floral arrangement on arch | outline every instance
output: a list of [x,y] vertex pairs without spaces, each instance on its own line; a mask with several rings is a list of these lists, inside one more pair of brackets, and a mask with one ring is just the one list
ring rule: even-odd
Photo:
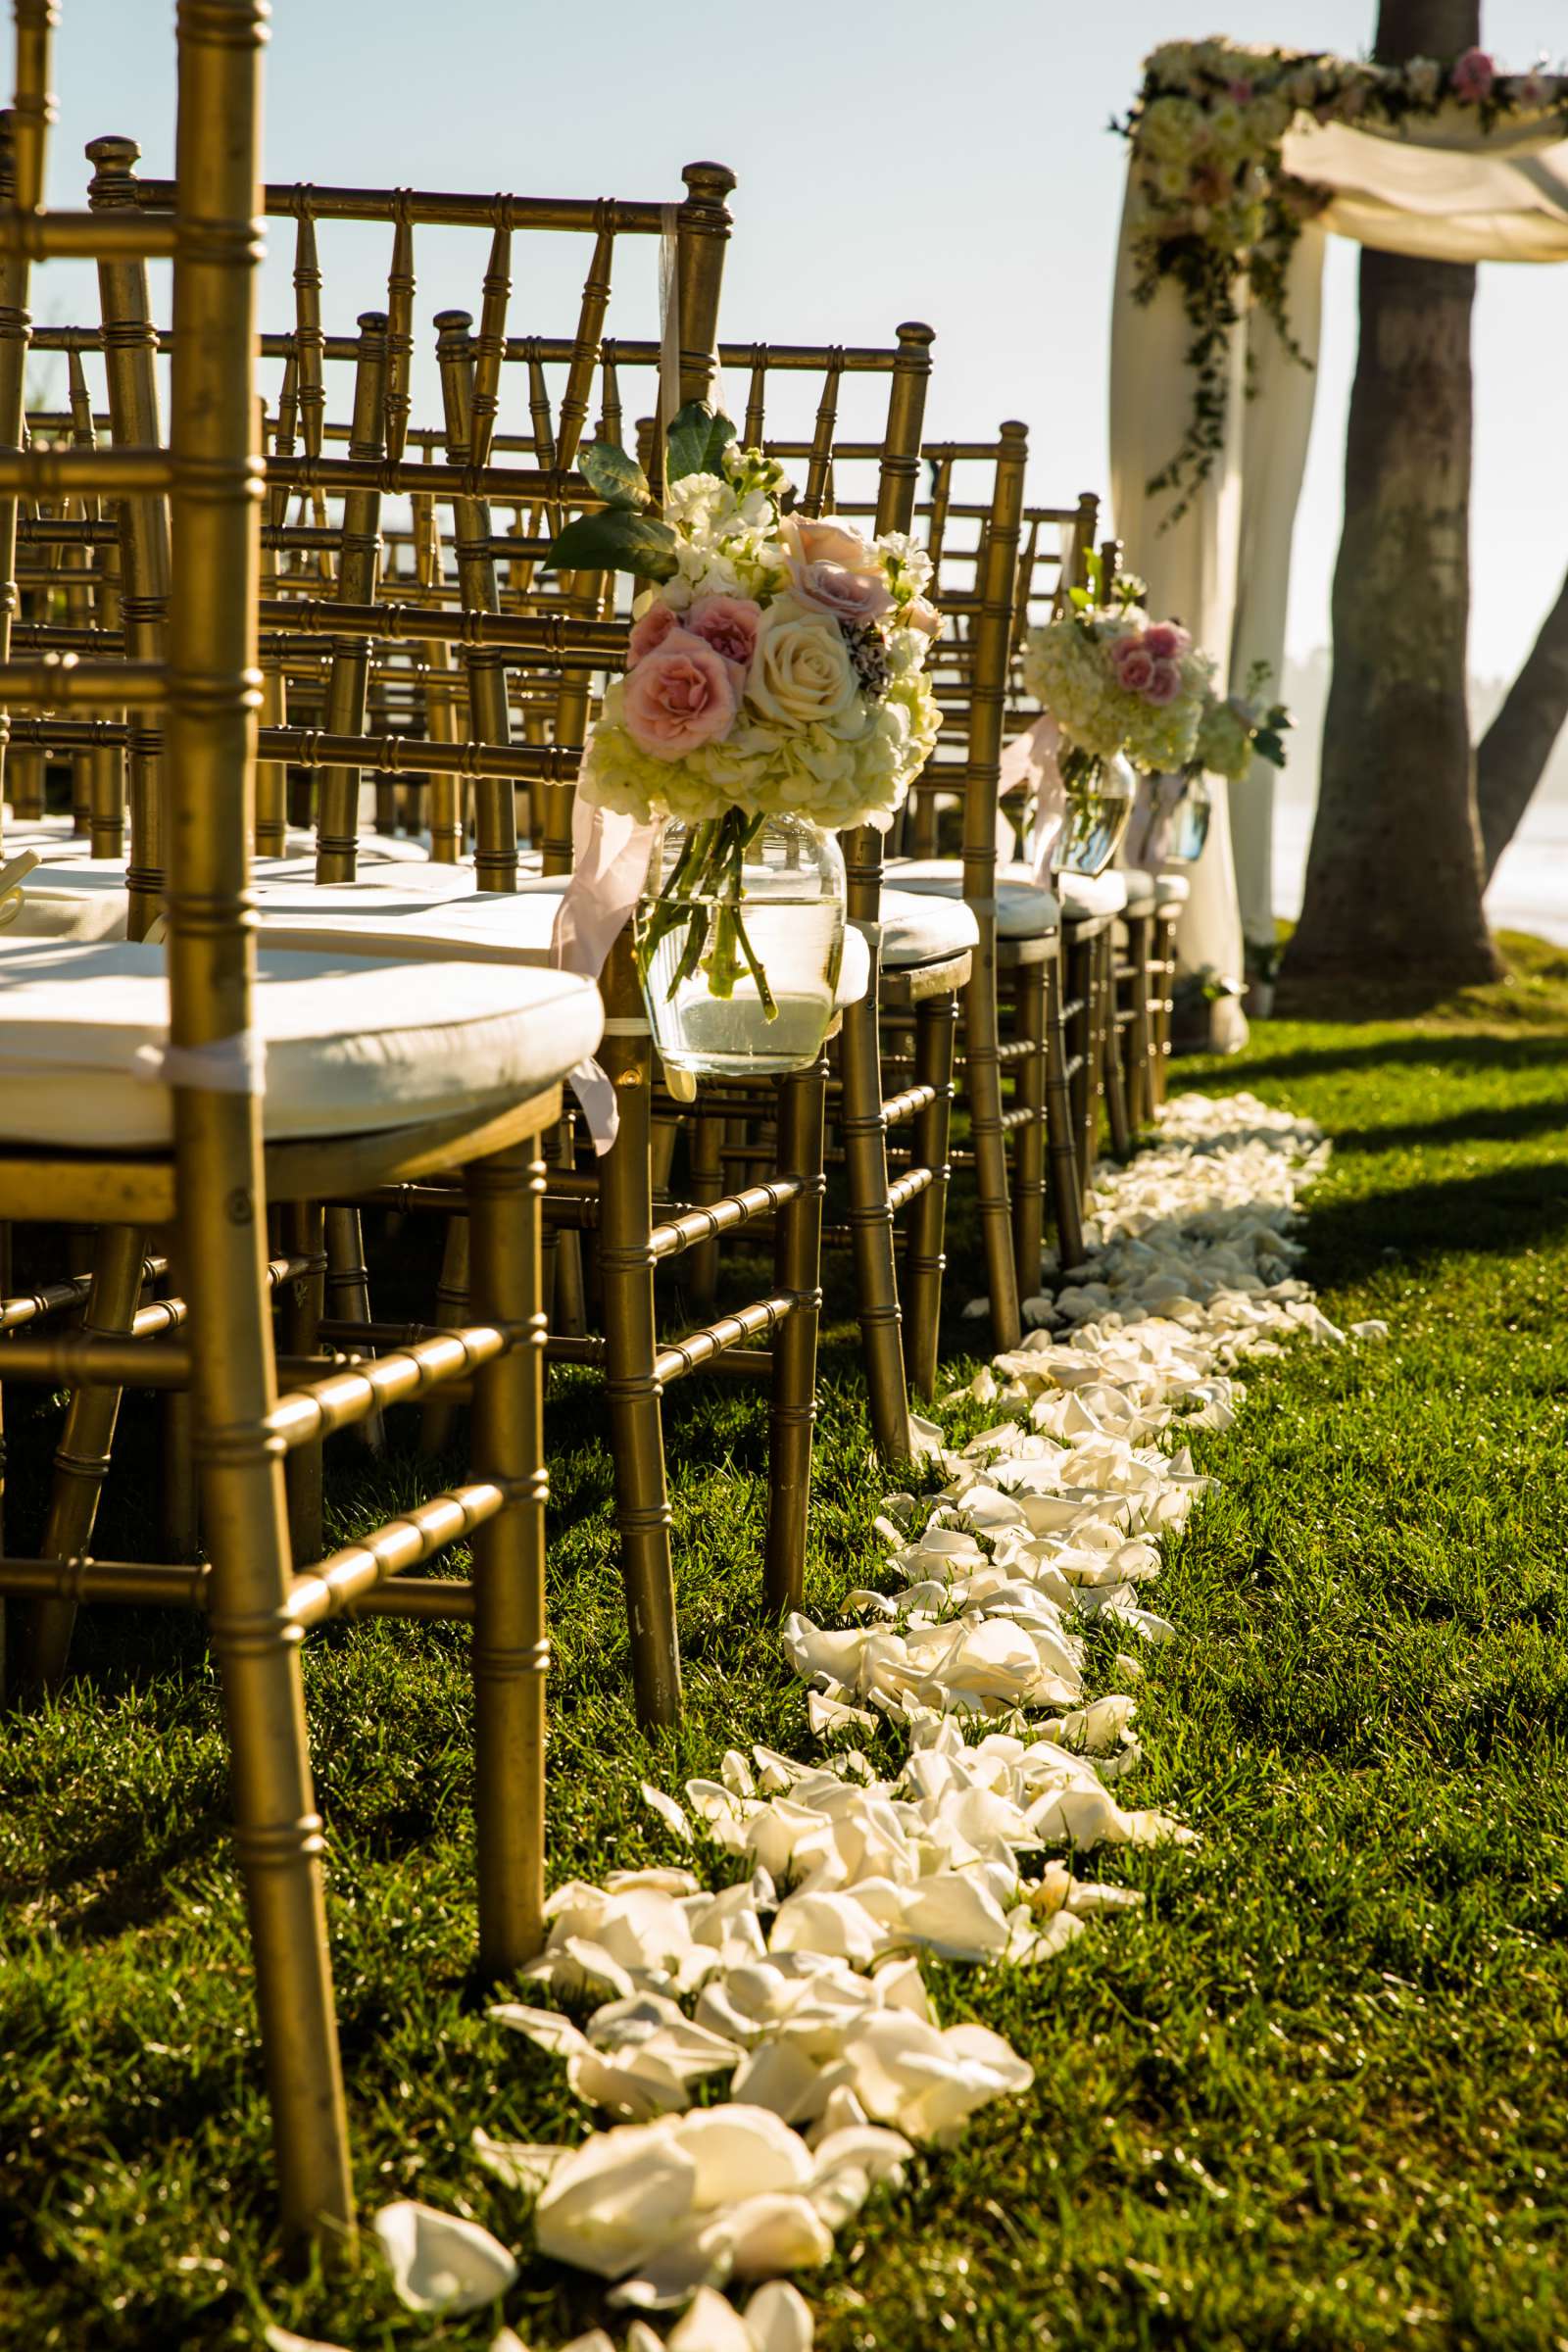
[[[580,469],[607,507],[568,523],[550,551],[557,568],[623,568],[651,582],[634,603],[626,674],[609,684],[585,752],[578,788],[589,802],[647,823],[674,817],[691,831],[637,947],[644,977],[660,941],[685,920],[689,937],[672,988],[702,964],[714,994],[728,995],[744,961],[767,1005],[772,1003],[746,937],[739,907],[743,857],[769,816],[796,816],[828,831],[889,826],[936,742],[941,719],[924,664],[943,618],[925,594],[933,569],[926,551],[903,532],[868,536],[844,517],[799,517],[784,469],[759,450],[738,448],[732,422],[693,403],[669,426],[662,519],[642,469],[621,451],[599,443],[580,453]],[[713,916],[688,910],[704,899],[718,902]]]
[[1124,573],[1109,606],[1100,604],[1098,585],[1072,590],[1068,611],[1027,633],[1021,662],[1024,685],[1055,721],[1061,737],[1056,763],[1070,804],[1078,812],[1087,808],[1105,763],[1121,755],[1149,774],[1179,771],[1193,763],[1204,711],[1212,696],[1213,662],[1175,620],[1152,620],[1139,602],[1144,584]]
[[1193,414],[1177,452],[1148,487],[1181,494],[1168,519],[1177,519],[1216,461],[1225,433],[1227,347],[1242,285],[1272,319],[1288,352],[1308,365],[1291,331],[1285,292],[1290,260],[1303,224],[1325,204],[1325,194],[1285,172],[1281,144],[1298,115],[1325,123],[1399,125],[1455,107],[1472,110],[1484,129],[1507,118],[1559,118],[1568,132],[1568,76],[1538,69],[1505,75],[1487,52],[1473,47],[1446,65],[1422,56],[1396,66],[1209,39],[1163,44],[1146,59],[1139,94],[1119,128],[1133,145],[1135,299],[1147,303],[1167,277],[1179,286],[1193,336],[1186,357],[1196,378]]

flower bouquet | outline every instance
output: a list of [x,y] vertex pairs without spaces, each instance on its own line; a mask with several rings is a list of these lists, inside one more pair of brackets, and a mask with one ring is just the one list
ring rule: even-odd
[[1256,757],[1283,770],[1286,760],[1283,734],[1293,723],[1289,710],[1281,704],[1264,705],[1262,698],[1272,674],[1267,663],[1259,662],[1250,671],[1247,695],[1219,698],[1211,689],[1205,694],[1190,769],[1216,774],[1232,784],[1245,781]]
[[1193,646],[1189,633],[1174,621],[1152,621],[1137,601],[1143,586],[1126,574],[1117,603],[1106,608],[1096,602],[1096,586],[1072,591],[1070,611],[1028,634],[1021,662],[1024,684],[1055,721],[1059,736],[1055,759],[1068,808],[1068,826],[1057,865],[1094,873],[1110,862],[1131,815],[1136,786],[1127,764],[1151,774],[1184,769],[1191,760],[1212,670],[1208,658]]
[[843,868],[831,833],[866,824],[885,831],[930,753],[941,722],[923,664],[942,619],[925,595],[932,569],[926,553],[901,532],[870,539],[847,519],[799,517],[783,469],[760,451],[738,449],[730,420],[693,403],[669,426],[662,517],[654,516],[649,484],[634,461],[601,443],[584,451],[579,465],[606,509],[568,523],[551,551],[559,568],[625,568],[650,583],[635,599],[626,673],[610,684],[586,749],[577,790],[589,804],[660,828],[637,928],[637,960],[662,1052],[690,1067],[722,1065],[680,1051],[661,1013],[696,986],[709,1002],[735,1005],[742,1024],[778,1022],[782,1006],[755,934],[754,891],[773,910],[772,937],[787,940],[775,916],[785,906],[837,900],[828,985],[808,987],[813,1035],[774,1040],[771,1067],[799,1066],[816,1053],[829,1020],[843,932]]
[[1212,814],[1211,775],[1233,785],[1245,781],[1256,757],[1282,768],[1285,763],[1283,733],[1292,723],[1289,711],[1280,704],[1265,705],[1261,699],[1271,674],[1266,662],[1253,664],[1247,695],[1221,698],[1211,688],[1205,696],[1193,757],[1179,778],[1179,791],[1171,808],[1175,824],[1169,854],[1177,862],[1195,863],[1205,847]]

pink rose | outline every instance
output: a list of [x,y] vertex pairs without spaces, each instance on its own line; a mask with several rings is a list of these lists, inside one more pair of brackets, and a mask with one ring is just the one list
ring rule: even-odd
[[[1135,638],[1120,641],[1115,666],[1119,683],[1124,690],[1133,693],[1145,693],[1152,677],[1155,665],[1152,657],[1141,640]],[[1127,648],[1123,654],[1120,646]]]
[[945,624],[943,615],[937,607],[924,598],[917,596],[910,600],[900,615],[901,625],[920,631],[933,639],[940,635]]
[[894,600],[885,583],[871,572],[851,569],[838,563],[822,561],[795,563],[790,565],[795,599],[802,607],[854,626],[872,620],[890,610]]
[[656,600],[633,624],[628,643],[628,669],[634,666],[663,642],[671,632],[681,627],[681,617],[666,604]]
[[1176,661],[1157,660],[1152,662],[1152,674],[1143,691],[1147,700],[1155,707],[1165,707],[1175,701],[1181,690],[1181,673]]
[[1495,68],[1493,58],[1479,47],[1472,47],[1463,53],[1456,62],[1452,72],[1452,85],[1454,93],[1461,101],[1479,104],[1491,95],[1495,77]]
[[732,670],[720,654],[697,636],[677,627],[628,672],[623,687],[622,714],[627,729],[639,749],[652,758],[672,761],[728,733],[738,710],[738,691]]
[[761,611],[754,600],[721,594],[708,594],[695,599],[685,616],[685,628],[744,673],[750,664],[755,652]]
[[1165,662],[1177,660],[1190,649],[1192,640],[1189,633],[1178,624],[1170,621],[1162,621],[1151,625],[1145,633],[1143,643],[1154,661]]
[[790,515],[783,519],[780,533],[794,566],[827,563],[854,571],[880,572],[880,559],[861,531],[850,521],[834,516],[811,520]]

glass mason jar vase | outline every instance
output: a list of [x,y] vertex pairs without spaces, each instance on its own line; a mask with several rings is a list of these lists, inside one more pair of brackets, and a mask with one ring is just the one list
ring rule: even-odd
[[807,1066],[817,1057],[834,1014],[845,934],[846,875],[835,837],[795,816],[752,818],[738,812],[706,826],[667,820],[655,847],[645,893],[636,909],[637,957],[654,1042],[666,1066],[697,1075],[742,1077],[781,1073]]
[[1125,757],[1119,754],[1095,762],[1090,773],[1068,785],[1068,805],[1054,859],[1056,869],[1098,876],[1115,858],[1132,816],[1138,789],[1136,773]]
[[1208,834],[1213,808],[1212,786],[1201,768],[1183,771],[1184,790],[1175,809],[1169,856],[1174,862],[1193,863],[1201,856]]

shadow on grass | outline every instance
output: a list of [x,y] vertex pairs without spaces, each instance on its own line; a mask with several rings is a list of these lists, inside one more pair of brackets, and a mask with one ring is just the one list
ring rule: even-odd
[[[1322,1046],[1286,1048],[1271,1054],[1265,1051],[1248,1054],[1244,1079],[1232,1081],[1250,1087],[1255,1080],[1320,1075],[1338,1070],[1348,1074],[1372,1068],[1432,1066],[1457,1072],[1494,1070],[1503,1063],[1522,1068],[1562,1067],[1568,1084],[1568,1037],[1561,1033],[1523,1036],[1483,1033],[1441,1033],[1401,1038],[1357,1038],[1348,1022],[1346,1035]],[[1236,1063],[1205,1056],[1190,1065],[1178,1061],[1171,1071],[1174,1092],[1187,1076],[1213,1078],[1236,1072]],[[1266,1030],[1255,1033],[1266,1041]]]
[[1337,1128],[1334,1140],[1336,1152],[1371,1153],[1415,1146],[1434,1151],[1461,1144],[1506,1144],[1544,1134],[1568,1135],[1568,1076],[1565,1072],[1565,1091],[1561,1097],[1503,1107],[1475,1107],[1444,1119],[1411,1119],[1387,1125]]
[[1481,1253],[1509,1254],[1568,1238],[1568,1167],[1561,1160],[1437,1182],[1417,1182],[1342,1200],[1323,1200],[1313,1204],[1311,1230],[1313,1274],[1321,1287],[1337,1289],[1357,1283],[1397,1257],[1408,1267],[1449,1255]]

